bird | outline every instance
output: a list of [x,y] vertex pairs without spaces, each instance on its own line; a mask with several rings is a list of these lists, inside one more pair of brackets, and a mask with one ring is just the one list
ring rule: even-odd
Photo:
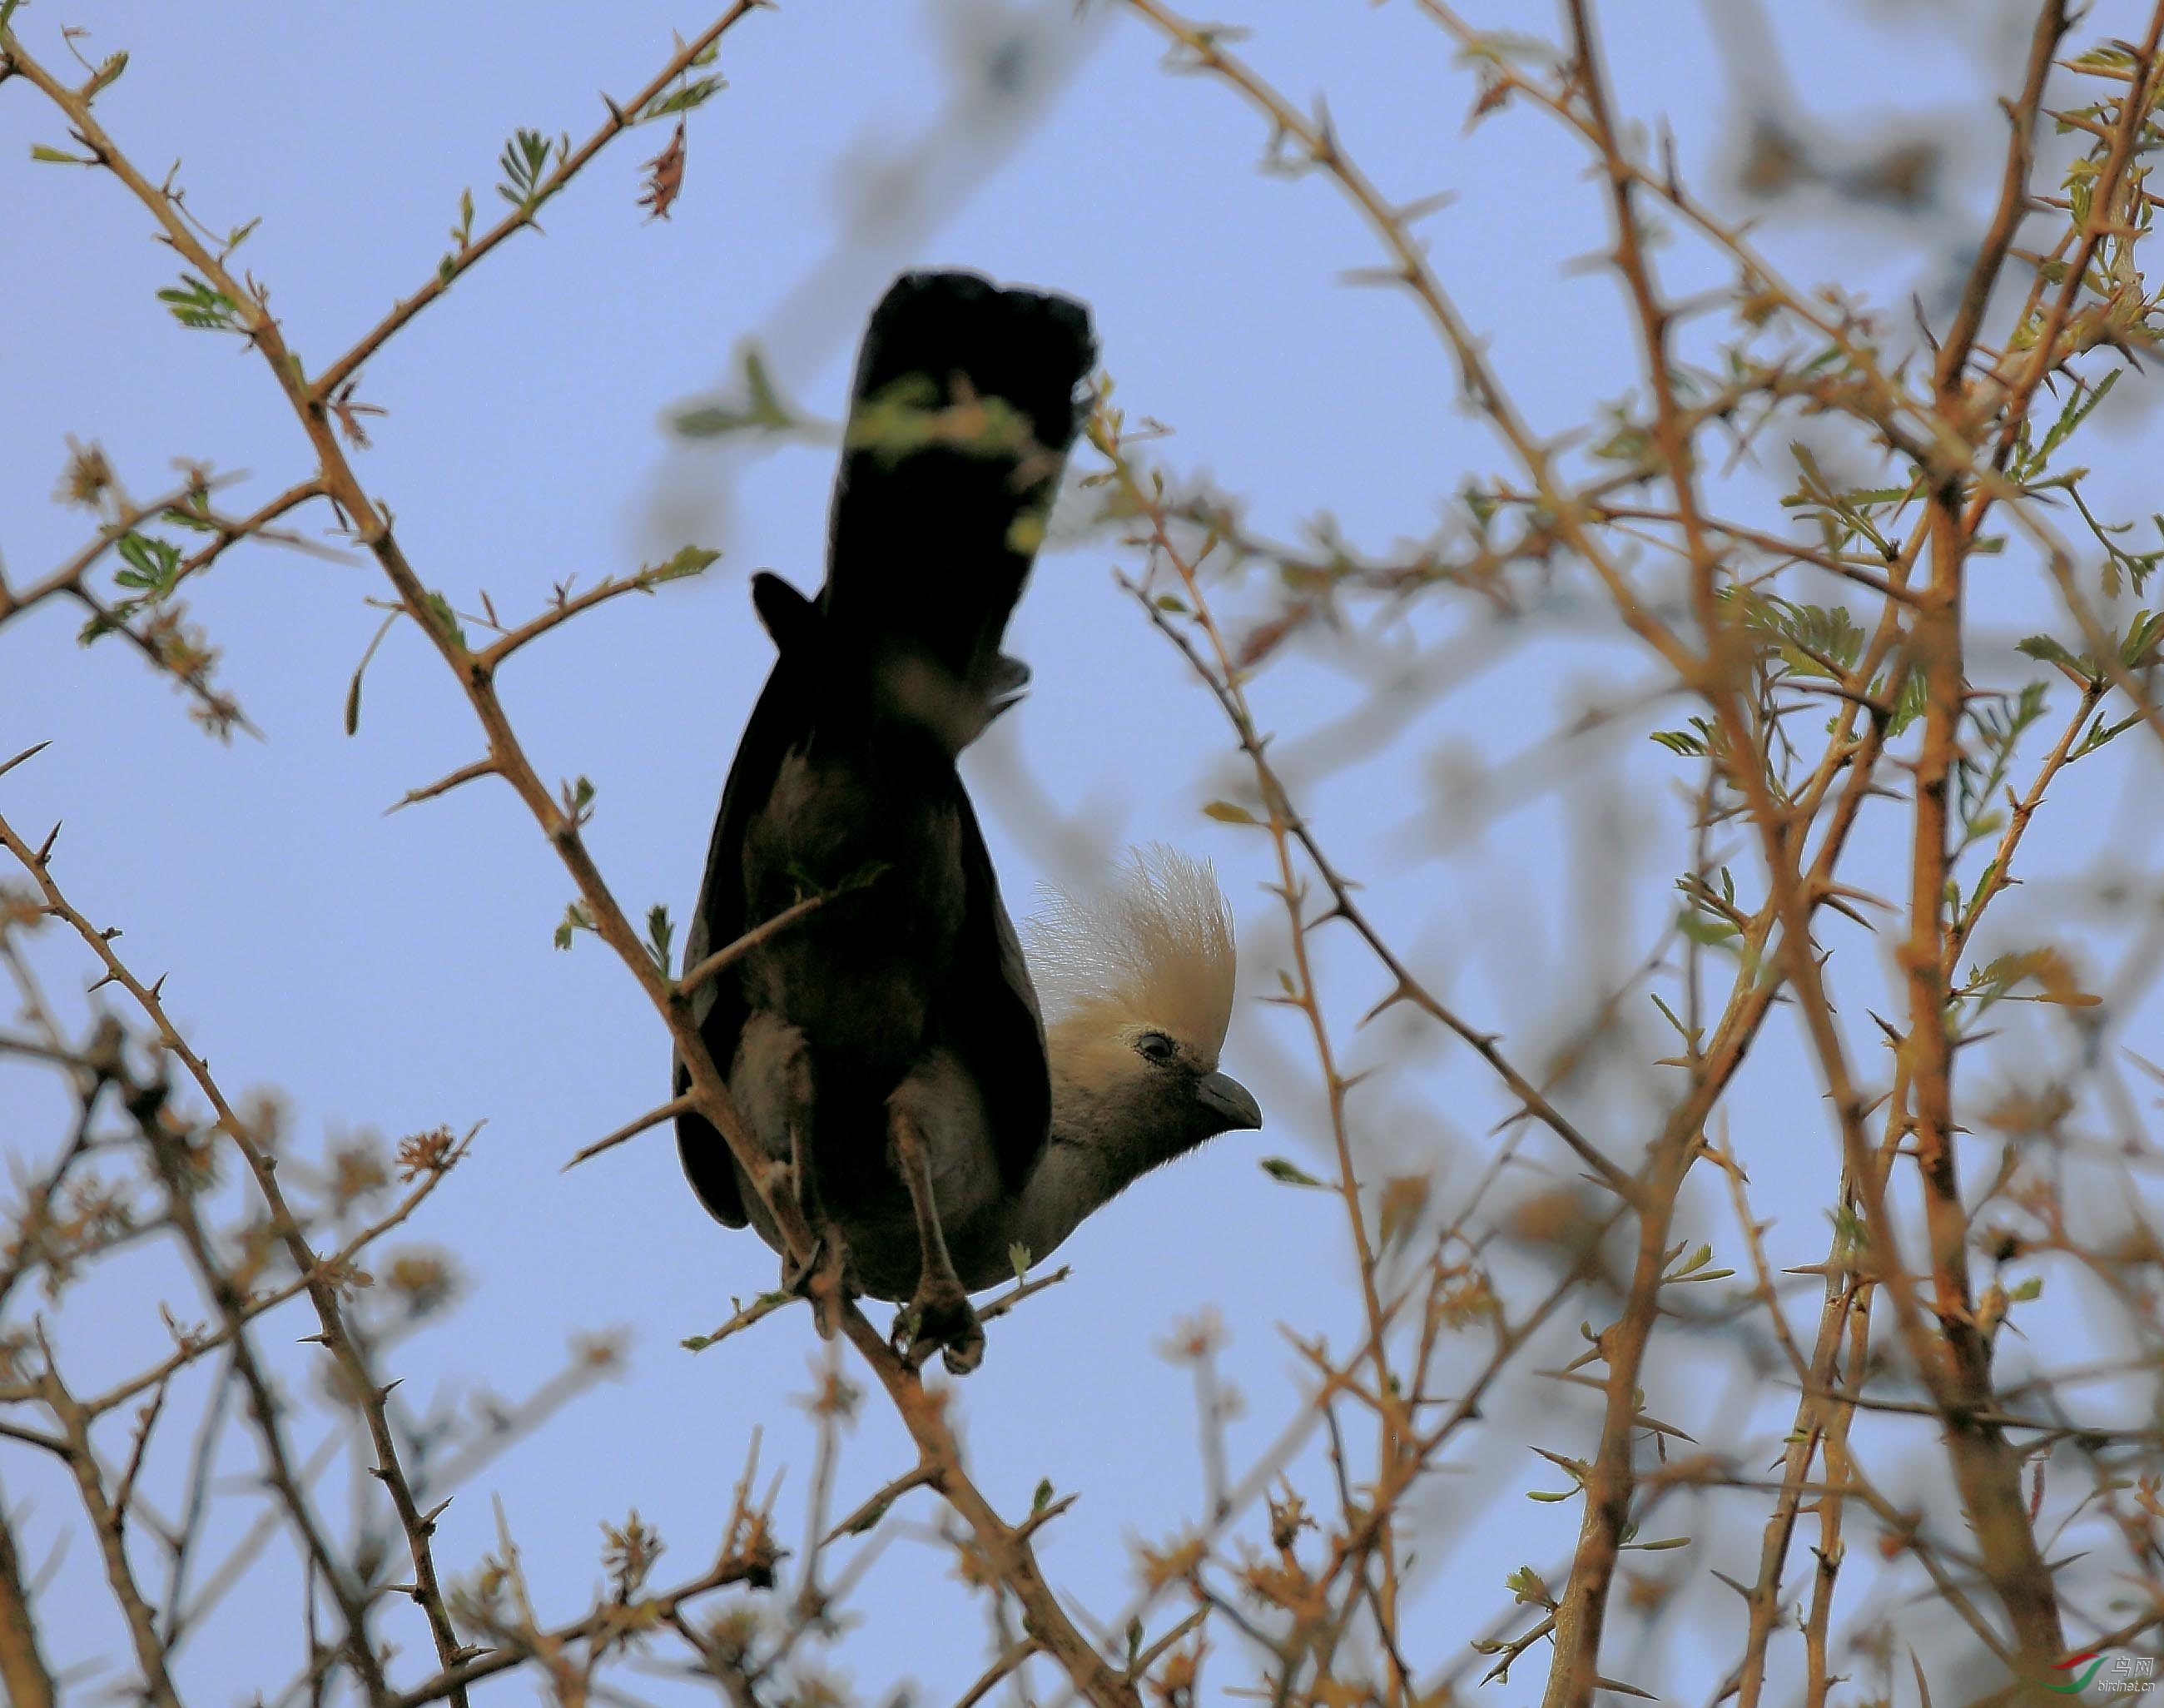
[[[1052,1091],[1051,1138],[1017,1192],[1003,1185],[991,1132],[981,1123],[952,1120],[938,1128],[931,1163],[946,1246],[959,1282],[972,1293],[994,1286],[1051,1254],[1081,1223],[1143,1175],[1228,1131],[1261,1128],[1263,1115],[1251,1092],[1218,1066],[1233,1006],[1236,948],[1229,912],[1210,865],[1159,845],[1131,851],[1124,866],[1093,891],[1051,893],[1046,908],[1024,928],[1028,970],[1043,1001]],[[841,1222],[855,1283],[869,1296],[899,1301],[908,1297],[917,1282],[917,1244],[906,1196],[894,1189],[854,1201]],[[760,1236],[779,1251],[782,1238],[754,1196],[743,1203]]]
[[963,1282],[974,1290],[995,1284],[1016,1265],[1044,1259],[1082,1222],[1143,1175],[1226,1132],[1262,1128],[1263,1115],[1252,1092],[1218,1066],[1233,1009],[1237,949],[1230,913],[1211,866],[1162,845],[1131,851],[1126,867],[1094,893],[1053,892],[1049,907],[1028,923],[1027,956],[1045,1007],[1053,1104],[1050,1141],[1020,1194],[978,1224],[966,1222],[949,1240]]
[[[1021,693],[1028,670],[999,648],[1032,564],[1073,440],[1096,348],[1087,308],[1066,296],[997,286],[973,272],[905,273],[875,308],[859,356],[831,514],[825,583],[810,599],[771,571],[754,577],[753,604],[778,654],[730,766],[686,942],[687,967],[812,896],[817,903],[693,992],[691,1016],[748,1129],[787,1169],[823,1264],[861,1263],[843,1230],[893,1218],[906,1227],[916,1259],[894,1331],[898,1350],[939,1349],[950,1370],[964,1374],[982,1359],[985,1337],[946,1245],[938,1159],[959,1153],[955,1128],[980,1136],[998,1192],[1020,1194],[1049,1142],[1052,1086],[1038,1000],[955,759]],[[702,1117],[688,1112],[675,1119],[680,1157],[695,1192],[725,1225],[769,1219],[722,1139]],[[811,1270],[784,1255],[784,1285],[808,1287]],[[672,1075],[680,1098],[690,1080],[680,1058]]]

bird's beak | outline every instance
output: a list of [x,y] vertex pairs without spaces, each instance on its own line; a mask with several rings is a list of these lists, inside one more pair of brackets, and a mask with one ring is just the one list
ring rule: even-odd
[[1008,654],[996,654],[988,675],[985,696],[988,723],[1020,702],[1024,696],[1032,675],[1028,665]]
[[1219,1131],[1258,1129],[1263,1126],[1263,1114],[1253,1096],[1237,1080],[1221,1072],[1214,1072],[1198,1080],[1195,1093],[1199,1101],[1223,1123]]

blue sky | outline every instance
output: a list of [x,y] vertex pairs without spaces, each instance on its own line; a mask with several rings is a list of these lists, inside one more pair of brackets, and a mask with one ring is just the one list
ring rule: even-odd
[[[1325,182],[1255,171],[1262,127],[1222,87],[1158,68],[1160,43],[1105,4],[1011,8],[1057,71],[1022,115],[974,108],[967,80],[1008,10],[991,0],[843,9],[809,3],[753,17],[726,39],[673,218],[634,204],[660,127],[622,144],[367,366],[359,396],[389,411],[360,464],[426,580],[528,612],[562,578],[622,572],[691,540],[726,555],[703,581],[619,602],[524,654],[506,675],[509,706],[542,771],[598,788],[592,843],[617,894],[687,912],[722,774],[769,660],[743,582],[775,566],[806,587],[819,574],[831,453],[816,446],[754,457],[673,443],[668,407],[726,381],[739,344],[764,341],[782,384],[835,416],[862,316],[897,267],[918,261],[1069,290],[1092,305],[1105,363],[1134,415],[1169,423],[1169,465],[1249,497],[1255,524],[1288,538],[1325,512],[1376,550],[1432,530],[1467,476],[1507,467],[1403,297],[1337,281],[1374,258],[1366,234]],[[811,1466],[802,1411],[817,1343],[794,1314],[696,1359],[675,1345],[773,1281],[771,1255],[710,1224],[657,1133],[566,1177],[559,1164],[662,1095],[665,1043],[643,999],[591,941],[554,951],[570,887],[509,794],[485,784],[390,818],[383,808],[476,755],[475,733],[439,663],[409,631],[376,656],[356,738],[340,728],[381,579],[364,564],[238,549],[196,588],[223,679],[265,734],[220,748],[194,728],[174,694],[113,644],[75,646],[76,618],[49,607],[0,633],[0,750],[52,738],[0,801],[19,827],[66,823],[55,870],[166,999],[228,1088],[277,1086],[302,1150],[360,1131],[487,1122],[472,1157],[399,1241],[452,1247],[469,1288],[395,1360],[411,1394],[520,1395],[559,1366],[570,1335],[622,1329],[632,1355],[604,1385],[465,1488],[442,1526],[439,1558],[457,1571],[492,1546],[498,1497],[545,1601],[568,1616],[598,1581],[599,1525],[636,1506],[673,1544],[662,1578],[694,1569],[709,1545],[754,1428],[792,1540]],[[1678,769],[1642,738],[1664,707],[1564,737],[1588,708],[1615,707],[1656,678],[1566,585],[1540,621],[1510,629],[1442,601],[1308,647],[1258,684],[1258,706],[1342,865],[1369,884],[1377,915],[1449,997],[1535,1059],[1657,940],[1687,855]],[[581,134],[704,17],[635,0],[598,9],[234,1],[207,11],[37,1],[18,15],[34,51],[79,23],[129,74],[100,101],[114,135],[154,174],[178,155],[191,207],[213,227],[262,216],[242,255],[292,340],[320,365],[431,270],[470,185],[485,211],[504,137],[517,125]],[[1132,1587],[1127,1542],[1174,1532],[1202,1504],[1190,1378],[1154,1349],[1180,1317],[1219,1314],[1246,1407],[1229,1427],[1236,1464],[1274,1439],[1300,1393],[1279,1328],[1345,1342],[1356,1322],[1342,1227],[1326,1199],[1274,1184],[1255,1165],[1279,1154],[1321,1169],[1327,1152],[1311,1064],[1297,1029],[1243,1002],[1225,1064],[1269,1113],[1263,1136],[1237,1135],[1144,1182],[1060,1253],[1072,1280],[995,1329],[985,1367],[961,1391],[980,1481],[1010,1511],[1043,1478],[1083,1498],[1050,1533],[1047,1568],[1083,1605],[1108,1616]],[[303,445],[258,363],[227,340],[179,331],[155,298],[172,260],[118,189],[27,148],[62,139],[49,112],[15,83],[0,91],[0,553],[19,581],[66,555],[85,519],[47,502],[66,439],[96,439],[139,493],[184,455],[243,472],[228,507],[242,510],[306,474]],[[1466,134],[1473,87],[1410,5],[1256,3],[1217,8],[1255,32],[1242,49],[1296,99],[1326,94],[1347,145],[1393,196],[1458,198],[1428,223],[1440,271],[1526,413],[1545,431],[1581,420],[1635,383],[1633,344],[1612,281],[1585,265],[1605,229],[1582,157],[1551,122],[1510,110]],[[1904,213],[1786,202],[1767,243],[1803,280],[1838,277],[1902,312],[1937,300],[1995,168],[1995,113],[2023,29],[2002,8],[1911,1],[1783,10],[1771,36],[1720,35],[1687,3],[1610,8],[1606,34],[1621,106],[1669,124],[1697,182],[1741,211],[1739,79],[1832,159],[1938,135],[1953,156],[1936,208]],[[1112,585],[1136,556],[1103,536],[1046,554],[1010,649],[1036,675],[1030,696],[970,760],[1010,900],[1087,879],[1128,842],[1159,838],[1215,859],[1241,921],[1243,989],[1271,987],[1285,949],[1265,844],[1211,822],[1202,804],[1237,790],[1226,732],[1207,697]],[[1431,1663],[1502,1611],[1504,1575],[1563,1557],[1576,1511],[1518,1497],[1545,1485],[1526,1437],[1586,1451],[1594,1427],[1577,1401],[1526,1386],[1422,1498],[1419,1616]],[[1347,941],[1319,938],[1321,975],[1354,1065],[1389,1068],[1355,1104],[1364,1177],[1432,1169],[1440,1201],[1479,1166],[1504,1107],[1477,1060],[1395,1018],[1351,1037],[1379,975]],[[950,1699],[982,1668],[982,1618],[938,1550],[899,1534],[859,1590],[833,1666],[866,1696],[906,1678]],[[1781,1022],[1739,1085],[1732,1117],[1785,1261],[1822,1254],[1834,1134]],[[2157,763],[2147,751],[2098,765],[2055,792],[2008,915],[2069,919],[2096,837],[2152,886]],[[70,1375],[85,1387],[134,1367],[163,1343],[149,1298],[194,1308],[154,1249],[111,1263],[57,1319]],[[204,1700],[277,1688],[298,1590],[275,1550],[185,1654]],[[1701,1433],[1749,1416],[1777,1443],[1787,1401],[1727,1385],[1718,1347],[1671,1348],[1649,1386]],[[2140,445],[2154,442],[2154,388],[2124,385],[2088,455],[2112,514],[2146,514]],[[1660,1106],[1657,1071],[1606,1063],[1579,1088],[1587,1123],[1627,1162]],[[116,1648],[79,1537],[57,1568],[53,1656],[65,1663]],[[868,1404],[843,1463],[840,1506],[906,1468],[906,1443]],[[40,1556],[65,1527],[67,1491],[13,1448],[7,1492]],[[1736,1571],[1756,1519],[1748,1507],[1693,1510],[1694,1600],[1713,1565]],[[9,1148],[34,1158],[61,1131],[52,1090],[4,1068]],[[2008,643],[2034,623],[2018,586],[1979,587],[1979,657],[2020,681]],[[1382,696],[1400,708],[1368,748],[1327,735],[1425,659],[1450,671],[1451,691]],[[1725,1658],[1673,1625],[1648,1672],[1701,1696]],[[1889,1434],[1880,1463],[1925,1489],[1929,1443]],[[41,961],[58,991],[83,984],[79,955],[48,938]],[[1786,468],[1735,476],[1777,517]],[[1670,260],[1678,292],[1720,276],[1686,248]],[[1694,1222],[1719,1247],[1732,1229],[1709,1187]],[[2084,34],[2125,30],[2124,4],[2100,6]],[[177,1475],[185,1443],[162,1442],[153,1469]]]

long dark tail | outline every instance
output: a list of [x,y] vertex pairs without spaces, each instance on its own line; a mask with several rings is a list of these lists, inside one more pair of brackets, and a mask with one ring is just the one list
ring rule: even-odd
[[[821,605],[828,644],[896,666],[903,694],[926,698],[927,722],[943,723],[935,704],[952,694],[976,707],[1011,687],[1015,665],[999,657],[1000,639],[1028,575],[1079,418],[1077,392],[1095,356],[1087,309],[1066,297],[999,287],[974,273],[947,271],[905,274],[875,309],[859,355],[844,455],[834,497],[827,579]],[[985,715],[962,717],[963,742],[981,728]]]

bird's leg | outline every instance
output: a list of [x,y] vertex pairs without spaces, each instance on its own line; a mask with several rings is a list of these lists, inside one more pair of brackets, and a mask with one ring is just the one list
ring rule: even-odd
[[813,1139],[814,1091],[809,1054],[800,1038],[788,1061],[785,1076],[787,1129],[790,1144],[791,1185],[801,1216],[814,1238],[813,1251],[801,1264],[785,1250],[780,1283],[784,1291],[811,1299],[820,1337],[831,1339],[838,1327],[844,1287],[843,1268],[845,1259],[841,1236],[827,1217],[819,1185]]
[[954,1269],[938,1212],[926,1137],[914,1116],[906,1109],[890,1107],[890,1134],[892,1159],[910,1193],[920,1241],[922,1264],[919,1283],[908,1306],[896,1316],[896,1349],[912,1358],[932,1345],[939,1346],[948,1370],[959,1376],[976,1369],[985,1347],[983,1329]]

